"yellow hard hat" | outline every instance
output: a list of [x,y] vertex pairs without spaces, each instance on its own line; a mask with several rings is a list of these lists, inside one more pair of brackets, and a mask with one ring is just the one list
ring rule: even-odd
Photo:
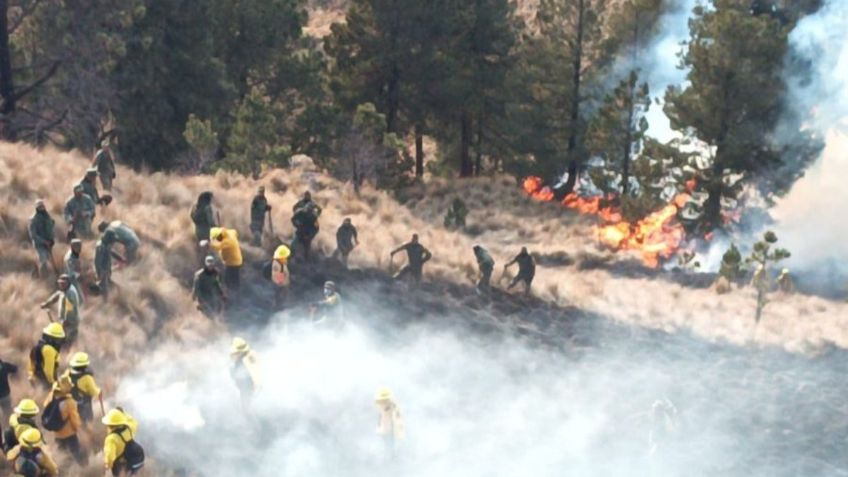
[[90,365],[90,360],[88,355],[84,352],[76,352],[72,357],[69,362],[70,367],[76,368],[77,367],[84,367]]
[[220,227],[214,227],[210,229],[210,240],[215,240],[218,236],[222,234],[224,230],[224,228]]
[[381,387],[377,392],[375,398],[376,401],[388,401],[393,399],[393,395],[390,389],[386,387]]
[[112,409],[102,418],[101,422],[105,425],[110,427],[114,427],[127,425],[128,422],[125,414],[117,409]]
[[56,338],[62,339],[66,337],[63,327],[60,323],[53,322],[48,325],[42,330],[44,334],[51,337]]
[[34,428],[29,428],[21,434],[20,439],[22,445],[29,448],[36,448],[41,446],[42,442],[42,434],[38,429]]
[[39,413],[39,409],[37,405],[34,400],[30,399],[22,399],[19,403],[14,410],[17,414],[21,415],[30,416],[34,416]]
[[239,354],[247,352],[250,350],[249,344],[244,339],[239,337],[235,337],[232,342],[230,352],[232,354]]
[[290,257],[291,253],[290,248],[285,245],[281,245],[274,251],[274,260],[284,260]]

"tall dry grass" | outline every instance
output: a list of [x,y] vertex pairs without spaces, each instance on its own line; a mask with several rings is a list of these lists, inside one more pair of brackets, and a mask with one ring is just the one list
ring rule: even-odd
[[[120,379],[142,363],[147,352],[163,343],[190,349],[226,332],[225,326],[206,319],[195,310],[188,294],[192,272],[197,268],[189,210],[199,192],[212,189],[225,226],[238,228],[243,238],[242,248],[249,263],[265,259],[271,251],[248,246],[249,205],[258,184],[266,185],[277,235],[286,240],[292,236],[291,205],[308,189],[324,208],[316,248],[327,255],[335,248],[335,228],[348,216],[359,229],[362,245],[351,254],[350,266],[388,269],[390,250],[416,233],[435,256],[426,268],[427,279],[469,284],[476,277],[476,264],[470,248],[477,243],[487,246],[497,261],[496,280],[502,265],[524,245],[544,257],[566,257],[562,265],[540,265],[533,293],[557,305],[574,305],[626,323],[666,330],[689,330],[709,340],[777,345],[793,351],[810,352],[829,344],[848,348],[848,305],[803,295],[773,296],[759,327],[753,330],[754,294],[744,288],[719,297],[709,290],[690,288],[662,279],[626,276],[604,269],[583,267],[589,261],[614,262],[628,257],[598,249],[592,234],[592,222],[551,204],[538,204],[527,198],[512,179],[484,178],[465,181],[432,180],[403,192],[399,201],[367,186],[357,195],[351,186],[306,169],[268,171],[259,181],[223,173],[212,176],[184,177],[161,174],[138,174],[119,166],[112,206],[98,209],[98,219],[120,219],[131,225],[144,240],[140,262],[114,272],[118,290],[106,300],[90,296],[84,309],[80,340],[72,349],[63,351],[63,362],[77,349],[91,354],[98,381],[109,391],[116,389]],[[0,311],[0,358],[25,365],[28,351],[38,338],[48,316],[37,305],[52,292],[53,284],[34,278],[34,252],[27,242],[26,227],[36,198],[43,198],[57,223],[57,237],[63,237],[66,230],[60,213],[73,185],[82,175],[89,161],[76,153],[36,150],[22,145],[0,144],[0,246],[2,250],[0,292],[4,302]],[[466,231],[445,230],[441,222],[453,198],[461,197],[470,207]],[[22,373],[13,381],[13,399],[34,395]],[[84,472],[70,471],[64,475],[95,475],[99,470],[96,458]],[[94,242],[86,241],[83,254],[90,268]],[[153,463],[147,475],[168,475]],[[58,263],[67,246],[62,242],[55,248]],[[102,440],[102,430],[93,434],[95,444]]]

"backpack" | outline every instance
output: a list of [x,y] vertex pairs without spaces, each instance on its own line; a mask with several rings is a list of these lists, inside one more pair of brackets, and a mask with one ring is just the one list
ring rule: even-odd
[[89,402],[93,399],[91,397],[84,393],[79,389],[78,384],[79,380],[86,376],[93,376],[93,373],[89,371],[85,371],[81,373],[68,373],[72,383],[72,387],[71,394],[75,401],[79,403],[84,403]]
[[144,466],[145,454],[142,446],[133,439],[125,440],[122,434],[122,431],[116,431],[115,434],[124,442],[125,446],[123,454],[119,458],[123,457],[127,464],[127,469],[133,472],[137,471]]
[[54,398],[45,408],[42,414],[42,425],[47,430],[55,432],[61,430],[65,424],[65,420],[62,415],[61,408],[61,404],[65,398]]
[[17,475],[24,477],[38,477],[42,472],[37,460],[40,450],[36,449],[32,451],[27,451],[22,449],[19,454],[14,463],[14,469]]

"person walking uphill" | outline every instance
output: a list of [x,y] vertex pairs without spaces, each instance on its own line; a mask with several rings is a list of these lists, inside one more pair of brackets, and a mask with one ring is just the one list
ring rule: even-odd
[[214,317],[222,312],[226,298],[221,282],[220,275],[215,265],[215,258],[211,255],[206,257],[204,267],[195,273],[193,282],[192,293],[192,297],[197,304],[197,309],[209,317]]
[[488,251],[478,244],[473,247],[474,254],[480,271],[480,277],[476,288],[480,291],[487,291],[490,287],[490,282],[495,263]]
[[66,202],[63,215],[69,229],[68,236],[72,238],[78,237],[89,238],[93,237],[91,225],[96,215],[96,206],[94,201],[85,193],[82,185],[76,185],[73,190],[73,196],[69,198]]
[[62,376],[53,384],[52,391],[44,402],[44,410],[42,414],[42,423],[45,430],[53,432],[58,447],[72,456],[79,466],[86,466],[88,459],[87,454],[83,451],[77,433],[83,428],[77,405],[71,394],[73,387],[70,377]]
[[91,168],[87,170],[85,175],[78,185],[83,188],[83,192],[91,198],[96,205],[108,206],[111,202],[113,198],[109,195],[100,195],[97,189],[97,178],[98,174],[97,169]]
[[107,434],[104,440],[103,448],[104,464],[106,470],[116,477],[127,475],[135,475],[144,465],[145,457],[143,448],[134,440],[138,430],[138,422],[120,408],[110,410],[100,421],[107,427]]
[[518,274],[512,281],[507,288],[507,290],[511,290],[514,286],[520,282],[524,282],[525,288],[525,294],[529,294],[532,282],[534,278],[536,266],[533,258],[528,252],[527,247],[522,247],[520,253],[513,258],[510,262],[504,265],[504,271],[505,271],[514,264],[518,264],[519,270]]
[[16,476],[29,477],[53,477],[59,475],[58,468],[55,462],[43,447],[43,438],[41,432],[37,429],[31,428],[24,432],[20,437],[20,443],[16,445],[6,453],[6,458]]
[[61,324],[53,322],[46,326],[42,331],[42,336],[37,343],[31,350],[28,368],[28,376],[30,381],[34,384],[38,384],[45,389],[50,389],[57,379],[61,347],[62,347],[65,337],[65,333]]
[[66,274],[62,274],[57,281],[57,291],[52,294],[46,301],[41,304],[41,309],[48,309],[52,306],[58,303],[58,322],[61,323],[66,334],[65,343],[69,345],[73,344],[77,339],[81,317],[80,311],[81,305],[81,301],[77,289],[71,284],[70,277]]
[[92,168],[97,171],[102,186],[105,191],[111,191],[113,182],[116,177],[116,169],[113,151],[109,145],[105,145],[99,150],[98,150],[91,165]]
[[251,219],[250,226],[252,237],[252,243],[256,246],[261,246],[266,214],[270,214],[272,208],[268,203],[265,193],[265,186],[260,186],[257,191],[256,195],[253,199],[251,204],[250,215]]
[[420,282],[423,274],[423,265],[433,257],[430,251],[420,244],[418,235],[414,234],[410,242],[400,246],[391,252],[392,259],[398,253],[405,251],[407,254],[408,262],[394,278],[401,279],[411,275],[415,282]]
[[138,251],[141,243],[139,238],[135,231],[126,224],[120,221],[116,220],[111,222],[102,221],[98,226],[98,230],[102,233],[108,231],[112,231],[115,235],[116,242],[120,244],[124,247],[124,258],[128,264],[136,260]]
[[55,235],[54,230],[55,222],[48,212],[43,200],[40,199],[35,202],[35,212],[30,221],[28,228],[28,233],[37,254],[38,264],[38,273],[40,278],[46,277],[48,270],[47,265],[52,262],[53,257],[52,252],[55,241]]
[[224,279],[224,283],[229,292],[236,291],[240,288],[240,275],[243,264],[243,259],[238,239],[238,232],[234,229],[229,229],[221,227],[213,227],[207,240],[202,241],[200,245],[204,248],[207,244],[211,250],[219,252],[220,257],[225,266]]
[[195,228],[196,241],[199,242],[210,239],[210,230],[218,225],[216,221],[214,212],[212,207],[213,193],[209,191],[205,191],[199,195],[196,203],[191,210],[191,218]]
[[87,423],[92,421],[94,416],[93,407],[93,399],[100,399],[102,408],[102,391],[97,385],[92,372],[89,369],[90,363],[90,359],[87,353],[82,352],[78,352],[74,354],[69,362],[70,369],[63,374],[63,378],[67,378],[71,382],[72,386],[71,395],[77,404],[79,415],[83,423]]
[[346,267],[348,263],[348,257],[354,248],[359,245],[357,228],[354,227],[350,218],[345,218],[342,225],[338,229],[336,233],[337,247],[336,251],[334,253],[334,257],[339,259]]

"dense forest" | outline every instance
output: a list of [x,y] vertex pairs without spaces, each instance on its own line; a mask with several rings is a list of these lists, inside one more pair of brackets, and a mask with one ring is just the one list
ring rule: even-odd
[[[695,8],[689,22],[690,37],[675,60],[687,73],[686,81],[662,91],[650,91],[642,70],[642,57],[657,32],[659,19],[672,5],[662,0],[542,0],[531,5],[505,0],[351,0],[331,5],[346,12],[325,37],[303,33],[311,11],[329,2],[297,0],[73,0],[0,0],[0,100],[0,135],[4,139],[92,151],[105,141],[112,144],[121,162],[140,168],[198,174],[223,168],[249,174],[286,163],[293,154],[305,154],[342,179],[394,189],[428,174],[466,177],[496,173],[539,176],[555,185],[559,198],[578,188],[611,198],[627,215],[644,215],[689,181],[702,197],[694,221],[708,231],[723,224],[722,208],[754,188],[766,202],[786,191],[818,151],[818,142],[787,123],[801,124],[804,118],[787,118],[785,70],[791,61],[787,36],[798,19],[819,7],[815,0],[790,0],[775,6],[763,0],[719,0]],[[661,106],[679,136],[667,143],[648,136],[647,110]]]

